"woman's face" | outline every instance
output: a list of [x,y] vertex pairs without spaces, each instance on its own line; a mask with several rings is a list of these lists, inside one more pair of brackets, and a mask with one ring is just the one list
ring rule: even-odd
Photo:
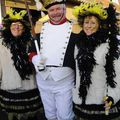
[[24,28],[21,22],[13,22],[10,27],[11,32],[14,37],[17,37],[21,36],[24,30]]
[[88,16],[86,17],[85,18],[83,24],[83,29],[87,36],[88,34],[88,36],[94,33],[98,30],[100,25],[99,26],[99,21],[97,17],[93,16]]

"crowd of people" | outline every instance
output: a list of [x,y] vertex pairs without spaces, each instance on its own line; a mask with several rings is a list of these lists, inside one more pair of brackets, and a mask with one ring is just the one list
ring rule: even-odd
[[[28,21],[28,17],[25,10],[23,10],[18,13],[12,9],[7,14],[3,19],[0,42],[0,119],[3,120],[72,120],[120,120],[120,49],[119,45],[120,35],[120,13],[116,9],[114,5],[110,2],[108,7],[104,9],[102,3],[91,2],[93,3],[84,2],[73,8],[73,15],[78,19],[77,23],[66,18],[66,0],[44,0],[43,5],[48,14],[49,20],[42,22],[37,21],[35,27],[36,36],[34,39],[31,33],[31,27]],[[43,116],[41,113],[42,110]]]

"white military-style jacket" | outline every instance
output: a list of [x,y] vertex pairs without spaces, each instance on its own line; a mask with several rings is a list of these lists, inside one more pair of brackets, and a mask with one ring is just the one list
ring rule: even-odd
[[[46,67],[60,67],[60,69],[56,71],[54,70],[51,71],[53,72],[50,72],[51,70],[47,68],[46,70],[40,72],[43,78],[46,79],[49,74],[51,74],[55,79],[57,81],[61,79],[66,77],[68,75],[72,73],[75,69],[75,65],[74,50],[77,39],[77,35],[80,31],[80,26],[77,25],[79,24],[74,24],[73,22],[67,21],[64,23],[60,25],[53,25],[49,21],[42,23],[42,24],[38,22],[36,25],[36,33],[39,33],[40,31],[40,34],[38,34],[38,44],[40,44],[40,56],[42,56],[46,58]],[[39,28],[40,30],[37,29]]]

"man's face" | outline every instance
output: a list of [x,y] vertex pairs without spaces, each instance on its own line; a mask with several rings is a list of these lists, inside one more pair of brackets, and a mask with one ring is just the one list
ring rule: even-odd
[[48,9],[48,15],[50,19],[53,23],[58,23],[62,21],[65,17],[65,10],[66,12],[64,5],[65,4],[58,4],[54,5],[49,8]]

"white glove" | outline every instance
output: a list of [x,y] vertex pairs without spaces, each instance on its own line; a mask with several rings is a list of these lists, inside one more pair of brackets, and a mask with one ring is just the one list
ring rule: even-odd
[[33,55],[32,62],[34,65],[36,72],[39,72],[45,69],[45,65],[46,59],[41,56],[37,55],[35,55],[34,57]]

